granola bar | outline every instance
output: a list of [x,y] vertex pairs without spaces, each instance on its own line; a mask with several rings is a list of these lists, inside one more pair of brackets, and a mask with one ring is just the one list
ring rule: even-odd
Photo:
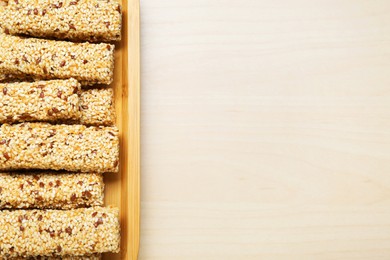
[[38,37],[88,41],[93,42],[106,42],[119,41],[121,38],[121,32],[122,14],[120,4],[116,1],[82,0],[63,0],[59,1],[47,0],[20,0],[16,1],[10,1],[6,7],[2,15],[2,25],[7,32],[11,34],[20,34]]
[[104,172],[118,172],[119,152],[119,133],[117,127],[88,127],[81,125],[53,125],[45,123],[24,123],[15,125],[3,124],[0,128],[0,170],[33,169],[45,169],[103,173]]
[[16,257],[8,258],[6,259],[13,260],[62,260],[60,259],[67,260],[100,260],[101,258],[101,254],[91,254],[93,255],[79,256],[44,256],[26,257]]
[[84,207],[99,206],[103,206],[104,191],[103,174],[91,173],[80,173],[76,174],[49,172],[37,172],[35,173],[0,173],[0,209],[26,209],[30,208],[47,209],[68,209]]
[[80,118],[78,93],[80,90],[80,84],[73,78],[68,80],[58,80],[34,82],[24,82],[18,83],[0,84],[0,123],[10,122],[39,121],[47,121],[54,122],[60,120],[76,120]]
[[116,208],[93,207],[69,210],[6,210],[0,211],[0,248],[0,257],[15,257],[54,256],[65,256],[69,255],[80,256],[98,253],[110,252],[119,253],[120,239],[119,212]]
[[39,121],[56,123],[61,122],[68,122],[89,125],[100,126],[98,125],[111,126],[115,124],[115,111],[113,89],[109,88],[90,89],[84,91],[80,91],[80,84],[73,78],[68,80],[59,80],[32,82],[28,82],[6,83],[0,84],[0,123],[9,123]]
[[87,90],[82,92],[80,99],[80,108],[81,114],[80,123],[88,125],[100,125],[111,126],[115,124],[115,117],[114,94],[113,89],[109,88],[104,88],[100,89],[93,89]]
[[19,75],[29,76],[35,79],[61,79],[76,78],[82,85],[109,84],[113,81],[114,57],[114,45],[103,43],[98,44],[88,43],[77,43],[31,38],[27,38],[0,33],[0,71],[7,75]]

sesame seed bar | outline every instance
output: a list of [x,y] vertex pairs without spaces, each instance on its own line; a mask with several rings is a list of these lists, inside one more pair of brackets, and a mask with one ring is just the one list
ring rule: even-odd
[[26,257],[17,257],[7,258],[10,260],[61,260],[59,259],[68,260],[100,260],[101,258],[101,254],[91,254],[93,255],[83,256],[44,256]]
[[32,82],[4,83],[0,85],[0,123],[11,123],[32,121],[55,122],[70,122],[88,125],[100,125],[111,126],[115,124],[115,115],[114,96],[113,89],[109,88],[91,89],[80,92],[80,84],[73,78],[68,80],[59,80]]
[[115,124],[115,117],[114,94],[113,89],[109,88],[103,88],[99,89],[93,89],[87,90],[82,92],[80,98],[80,105],[81,114],[80,123],[88,125],[100,125],[111,126]]
[[0,33],[0,71],[6,74],[13,74],[30,76],[36,79],[61,79],[76,78],[82,85],[109,84],[113,81],[114,57],[114,45],[103,43],[98,44],[88,43],[77,43],[31,38],[26,38]]
[[0,123],[10,122],[37,121],[50,121],[52,122],[60,120],[76,120],[80,118],[78,93],[80,90],[80,84],[73,78],[68,80],[58,80],[34,82],[27,82],[0,84]]
[[93,255],[83,256],[44,256],[26,257],[16,257],[8,258],[6,259],[13,260],[61,260],[59,259],[68,260],[100,260],[101,258],[101,254],[91,254]]
[[120,4],[116,1],[82,0],[63,0],[59,1],[47,0],[19,0],[17,1],[9,1],[2,15],[2,25],[7,33],[14,34],[20,34],[38,37],[64,39],[80,41],[101,42],[108,42],[119,41],[121,38],[121,25],[122,21],[121,8]]
[[95,208],[84,208],[69,210],[6,210],[0,211],[0,238],[0,256],[10,257],[51,256],[64,256],[68,255],[81,256],[91,254],[109,252],[119,253],[120,239],[119,210],[114,208],[93,207]]
[[74,174],[49,172],[51,173],[41,172],[36,173],[0,173],[0,209],[26,209],[30,208],[47,209],[68,209],[84,207],[99,206],[103,206],[104,191],[103,174],[91,173],[82,173]]
[[0,170],[36,169],[55,170],[61,170],[81,172],[95,172],[99,173],[108,172],[118,172],[119,152],[119,133],[117,127],[89,127],[82,125],[53,125],[45,123],[23,123],[14,125],[4,124],[0,127]]

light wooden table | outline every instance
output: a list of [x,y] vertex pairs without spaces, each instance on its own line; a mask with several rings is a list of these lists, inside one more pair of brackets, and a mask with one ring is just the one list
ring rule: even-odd
[[390,259],[390,0],[168,0],[141,0],[142,43],[142,219],[140,259],[163,260],[188,259],[299,259]]

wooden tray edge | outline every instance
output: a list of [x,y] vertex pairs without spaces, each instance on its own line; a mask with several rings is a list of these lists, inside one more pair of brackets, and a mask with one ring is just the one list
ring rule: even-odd
[[139,0],[129,0],[127,6],[123,6],[125,15],[124,19],[125,23],[124,26],[125,36],[123,40],[123,44],[127,45],[127,52],[123,56],[123,67],[128,69],[122,71],[122,78],[128,79],[128,82],[123,82],[128,93],[123,92],[124,97],[128,99],[123,105],[123,110],[128,112],[122,114],[123,126],[123,138],[122,142],[124,155],[127,157],[126,164],[122,166],[125,167],[123,172],[128,174],[122,174],[122,197],[121,202],[122,214],[121,219],[126,222],[122,224],[127,235],[127,239],[122,241],[122,250],[121,259],[134,260],[138,259],[140,239],[140,5]]

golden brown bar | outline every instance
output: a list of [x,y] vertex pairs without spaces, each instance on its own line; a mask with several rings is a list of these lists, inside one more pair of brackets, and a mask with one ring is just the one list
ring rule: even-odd
[[79,83],[75,80],[59,80],[55,81],[23,82],[0,84],[0,123],[10,123],[35,121],[48,122],[70,122],[88,125],[102,126],[111,126],[115,124],[115,111],[113,90],[110,88],[91,89],[83,91],[79,91]]
[[92,89],[83,91],[80,97],[80,104],[81,114],[80,123],[88,125],[100,125],[111,126],[115,124],[115,117],[114,94],[113,89],[109,88],[102,88],[100,89]]
[[84,172],[95,172],[99,173],[110,172],[118,172],[119,156],[119,133],[117,127],[88,127],[81,125],[54,125],[43,123],[24,123],[15,125],[3,124],[0,128],[0,170],[36,169],[77,171]]
[[100,260],[101,258],[101,254],[92,254],[94,255],[80,256],[44,256],[26,257],[17,257],[7,258],[10,260],[62,260]]
[[0,123],[32,122],[33,121],[58,123],[63,122],[67,122],[97,126],[101,125],[106,126],[113,126],[115,123],[115,115],[114,96],[113,89],[107,88],[92,89],[80,91],[80,84],[73,78],[68,80],[59,80],[32,82],[26,82],[6,83],[0,84]]
[[108,252],[119,253],[120,239],[119,212],[117,208],[109,208],[96,207],[92,208],[87,208],[68,210],[6,210],[0,211],[0,248],[0,257],[16,257],[25,256],[29,257],[40,256],[66,256],[70,255],[77,256]]
[[0,209],[27,209],[31,208],[46,209],[68,209],[84,207],[99,206],[103,206],[104,192],[103,174],[89,173],[79,173],[75,174],[51,172],[32,172],[30,173],[0,173]]
[[73,78],[68,80],[59,80],[32,82],[27,82],[0,84],[0,123],[9,123],[29,121],[47,121],[52,122],[64,120],[77,120],[80,118],[79,101],[80,84]]
[[61,79],[76,78],[82,85],[109,84],[113,81],[114,57],[114,45],[103,43],[99,44],[85,43],[77,43],[31,38],[26,38],[0,33],[0,71],[6,75],[16,75],[29,76],[36,79]]
[[19,0],[17,1],[10,1],[0,16],[2,19],[2,25],[7,32],[11,34],[21,34],[36,37],[66,39],[79,41],[102,42],[120,41],[121,37],[121,29],[122,17],[120,4],[116,1],[82,0],[64,0],[60,1],[44,0]]

